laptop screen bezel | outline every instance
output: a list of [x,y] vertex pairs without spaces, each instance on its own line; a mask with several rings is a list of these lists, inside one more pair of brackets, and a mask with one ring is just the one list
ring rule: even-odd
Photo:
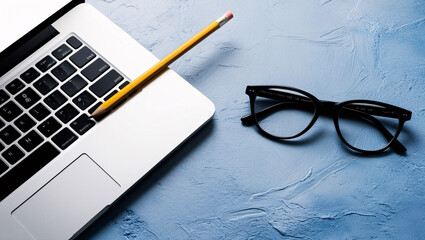
[[[16,41],[1,52],[0,53],[0,63],[14,61],[14,63],[5,65],[4,64],[0,65],[0,77],[3,75],[32,53],[27,51],[22,55],[22,51],[18,51],[21,46],[31,44],[31,39],[33,39],[37,34],[41,32],[48,27],[57,20],[69,11],[79,4],[85,2],[85,0],[71,0],[70,2],[56,12],[23,36]],[[18,54],[20,56],[13,56]],[[25,49],[22,50],[25,51]]]

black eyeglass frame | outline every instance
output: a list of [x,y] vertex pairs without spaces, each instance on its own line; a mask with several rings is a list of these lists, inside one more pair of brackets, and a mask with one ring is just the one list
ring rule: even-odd
[[[363,153],[378,153],[383,151],[390,147],[397,153],[404,153],[406,149],[397,139],[405,122],[411,119],[411,111],[385,103],[369,100],[351,100],[337,103],[336,102],[320,100],[308,92],[295,88],[287,86],[269,86],[263,85],[261,86],[247,86],[246,93],[250,99],[251,114],[241,118],[243,125],[251,125],[255,124],[260,133],[273,139],[284,140],[292,139],[300,136],[307,132],[314,124],[320,115],[327,115],[332,117],[338,136],[344,144],[353,150]],[[277,136],[269,133],[260,126],[257,120],[257,115],[266,114],[274,109],[275,105],[255,113],[255,101],[259,93],[264,93],[269,95],[269,97],[290,99],[293,103],[306,102],[313,103],[315,108],[312,119],[305,129],[294,135],[286,137]],[[376,150],[364,150],[351,145],[344,138],[340,129],[338,119],[340,112],[346,105],[345,110],[352,114],[361,115],[374,123],[379,130],[384,134],[387,139],[391,137],[387,145],[380,149]],[[384,116],[388,117],[397,118],[399,121],[397,129],[393,136],[373,115],[364,112],[365,108],[374,115]],[[299,93],[309,98],[308,100],[303,96],[287,93],[273,91],[272,89],[276,89],[287,90]],[[368,105],[369,104],[386,108],[385,109]],[[271,91],[263,91],[268,89]]]

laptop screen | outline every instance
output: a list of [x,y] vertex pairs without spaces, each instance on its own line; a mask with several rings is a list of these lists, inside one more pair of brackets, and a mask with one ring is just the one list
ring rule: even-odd
[[0,53],[4,50],[53,14],[62,8],[72,0],[0,0]]

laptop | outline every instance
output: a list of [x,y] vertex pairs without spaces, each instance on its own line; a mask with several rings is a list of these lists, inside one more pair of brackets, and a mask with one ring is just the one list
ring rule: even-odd
[[1,1],[0,12],[0,111],[0,239],[73,239],[155,166],[206,123],[214,114],[214,104],[173,71],[169,69],[115,111],[97,123],[88,117],[97,106],[153,65],[158,59],[94,8],[80,0],[22,0],[18,1]]

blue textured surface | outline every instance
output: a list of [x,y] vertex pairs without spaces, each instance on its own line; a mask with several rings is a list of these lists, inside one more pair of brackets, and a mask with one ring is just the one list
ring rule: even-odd
[[[159,58],[163,57],[227,10],[234,11],[234,19],[172,65],[173,69],[213,101],[216,107],[216,112],[211,122],[122,199],[80,236],[81,239],[223,239],[336,238],[425,239],[425,122],[425,0],[376,0],[370,1],[350,0],[224,1],[172,1],[98,1],[90,0],[93,5]],[[387,102],[413,111],[412,121],[407,122],[399,139],[408,149],[405,157],[390,151],[380,156],[366,157],[350,153],[338,138],[331,119],[321,118],[306,136],[292,144],[283,144],[260,137],[255,127],[242,127],[239,118],[249,112],[248,98],[244,93],[247,84],[268,84],[287,85],[303,89],[322,99],[341,101],[360,98]]]

